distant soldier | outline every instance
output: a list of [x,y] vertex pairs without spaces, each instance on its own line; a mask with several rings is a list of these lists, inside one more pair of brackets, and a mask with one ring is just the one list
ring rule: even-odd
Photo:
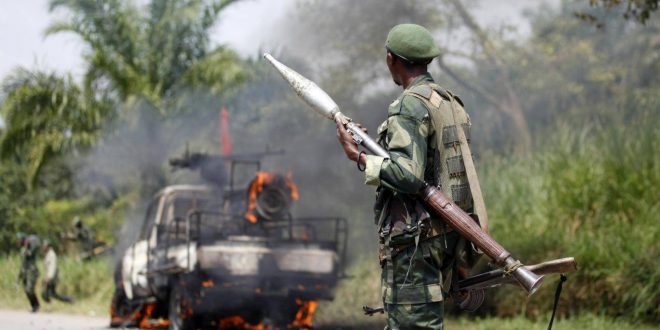
[[40,307],[39,301],[35,292],[36,283],[39,275],[39,271],[36,262],[36,260],[40,244],[40,241],[38,237],[34,235],[27,236],[21,232],[17,234],[18,243],[21,248],[21,253],[22,259],[21,268],[19,274],[18,281],[23,285],[24,291],[27,296],[32,308],[32,312],[37,312]]
[[85,225],[79,217],[75,217],[73,223],[73,233],[65,238],[74,239],[79,241],[81,250],[81,259],[88,259],[94,256],[94,250],[96,243],[93,233],[89,227]]
[[73,299],[68,296],[58,294],[56,289],[58,282],[58,273],[57,256],[52,246],[48,240],[44,240],[43,245],[43,249],[45,254],[44,261],[44,275],[42,296],[43,300],[49,303],[51,295],[54,298],[64,302],[72,303]]

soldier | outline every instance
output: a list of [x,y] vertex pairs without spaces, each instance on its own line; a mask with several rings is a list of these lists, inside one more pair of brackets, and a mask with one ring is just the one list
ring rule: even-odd
[[80,242],[81,252],[81,257],[83,260],[88,259],[94,256],[94,250],[96,243],[92,232],[90,228],[83,223],[79,217],[75,217],[73,223],[74,232],[73,233],[73,238],[78,240]]
[[469,213],[472,209],[472,201],[455,129],[460,126],[469,137],[470,121],[458,98],[436,84],[427,70],[427,66],[440,52],[431,35],[424,27],[413,24],[396,25],[389,33],[386,42],[386,62],[394,83],[405,89],[389,107],[386,121],[378,127],[379,142],[389,152],[389,159],[359,152],[357,145],[338,120],[337,130],[338,138],[348,158],[358,162],[358,168],[364,171],[366,184],[377,186],[377,199],[375,207],[375,221],[379,227],[382,292],[387,319],[386,329],[443,329],[443,302],[458,274],[456,261],[459,257],[463,266],[468,257],[462,252],[466,242],[459,235],[429,213],[416,194],[424,187],[424,182],[434,183],[448,196],[452,196],[456,204]]
[[72,298],[68,296],[58,294],[56,289],[58,282],[58,273],[57,256],[53,247],[48,240],[44,240],[43,245],[43,249],[45,254],[44,261],[44,276],[42,296],[43,300],[49,303],[51,295],[54,298],[64,302],[70,303],[74,302]]
[[19,274],[18,281],[23,285],[24,291],[27,296],[32,308],[32,312],[37,312],[40,307],[39,301],[35,293],[35,287],[39,275],[39,271],[36,262],[37,255],[40,244],[40,241],[38,237],[34,235],[27,236],[22,233],[17,234],[18,242],[21,248],[21,253],[22,259],[21,268]]

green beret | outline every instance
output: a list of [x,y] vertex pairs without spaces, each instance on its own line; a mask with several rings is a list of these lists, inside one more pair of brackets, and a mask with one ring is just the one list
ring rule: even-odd
[[392,28],[389,33],[386,42],[386,48],[396,55],[412,62],[427,62],[440,55],[440,51],[435,43],[431,34],[426,28],[416,24],[399,24]]

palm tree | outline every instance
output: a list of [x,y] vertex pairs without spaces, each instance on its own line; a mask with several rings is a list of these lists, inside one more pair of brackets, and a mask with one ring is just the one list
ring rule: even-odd
[[[163,122],[179,111],[191,111],[185,107],[177,106],[181,96],[193,88],[200,87],[217,93],[236,85],[243,80],[244,72],[237,55],[231,50],[221,46],[212,49],[209,34],[221,11],[236,0],[153,0],[141,7],[128,0],[50,0],[50,10],[65,9],[71,14],[67,20],[54,23],[47,29],[47,34],[71,32],[79,36],[88,47],[84,57],[88,65],[83,84],[85,95],[92,98],[100,95],[112,100],[117,109],[125,109],[118,117],[132,123],[133,130],[140,133],[142,143],[135,143],[129,137],[118,144],[127,144],[121,151],[121,157],[138,163],[140,187],[145,195],[161,187],[166,181],[161,167],[169,152],[161,143],[148,143],[165,140],[160,128]],[[127,136],[138,135],[128,132]]]
[[42,167],[54,158],[77,148],[91,145],[96,138],[101,122],[110,112],[107,104],[83,98],[80,90],[70,77],[61,77],[55,74],[18,68],[5,79],[2,86],[3,101],[0,107],[0,114],[4,117],[5,127],[0,138],[0,159],[12,159],[27,166],[27,186],[32,187]]
[[47,30],[47,34],[70,32],[77,34],[90,49],[83,55],[88,65],[84,83],[86,93],[92,94],[105,93],[114,97],[117,101],[132,103],[138,98],[145,99],[159,109],[162,116],[169,113],[167,102],[178,90],[199,86],[209,87],[215,91],[223,90],[242,80],[243,73],[235,52],[223,47],[210,48],[209,33],[221,11],[236,0],[205,1],[201,0],[153,0],[144,7],[139,7],[130,1],[114,0],[50,0],[50,10],[67,9],[72,15],[69,19],[52,24]]

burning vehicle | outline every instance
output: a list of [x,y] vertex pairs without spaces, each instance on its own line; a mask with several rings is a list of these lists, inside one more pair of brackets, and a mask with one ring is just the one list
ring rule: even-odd
[[[208,184],[168,186],[155,195],[148,205],[138,238],[124,253],[115,271],[116,288],[111,307],[111,327],[137,326],[143,328],[196,329],[307,329],[312,327],[312,319],[318,300],[332,299],[332,289],[342,276],[346,249],[347,227],[345,219],[329,217],[296,218],[291,215],[291,206],[298,198],[298,189],[290,176],[261,171],[261,159],[265,154],[219,156],[186,152],[183,157],[169,161],[174,168],[197,170]],[[251,173],[247,184],[240,184],[241,173]]]

